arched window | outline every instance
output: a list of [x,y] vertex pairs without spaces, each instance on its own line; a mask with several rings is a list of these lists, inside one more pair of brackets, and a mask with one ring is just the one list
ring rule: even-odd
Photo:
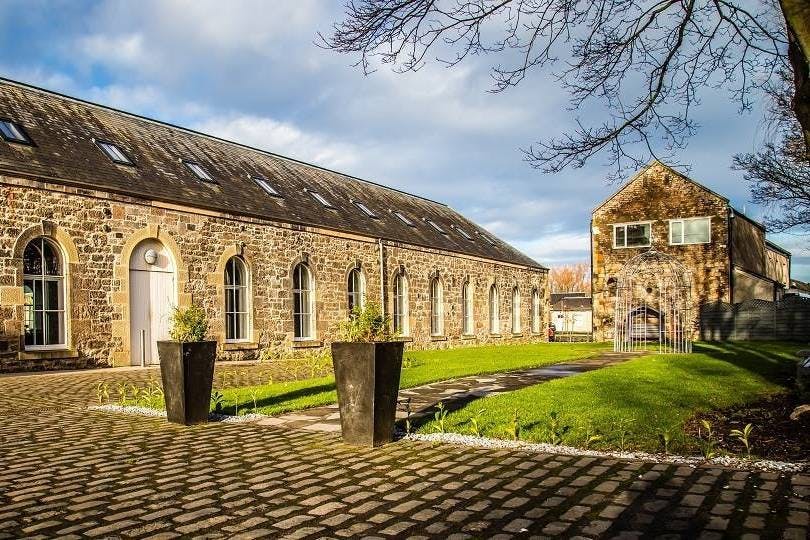
[[496,285],[493,284],[490,288],[489,293],[489,330],[491,334],[500,334],[500,321],[499,304],[498,291]]
[[315,284],[310,270],[305,263],[300,263],[293,269],[293,307],[294,329],[294,339],[301,340],[313,339],[314,335],[314,300]]
[[40,237],[31,241],[25,248],[23,257],[24,291],[25,308],[24,316],[25,348],[57,348],[66,345],[64,285],[64,270],[60,247],[48,238]]
[[464,283],[462,291],[462,306],[463,312],[462,331],[463,335],[470,335],[474,334],[473,302],[474,301],[473,294],[473,285],[468,281]]
[[355,309],[362,310],[364,305],[365,291],[365,281],[360,269],[356,268],[350,271],[348,275],[348,284],[347,288],[348,296],[348,310],[351,315]]
[[432,336],[440,336],[444,335],[443,293],[442,284],[438,277],[436,277],[431,280],[430,290],[431,320],[430,329]]
[[404,336],[409,335],[409,314],[408,291],[408,285],[406,276],[402,272],[398,272],[394,278],[393,291],[393,323],[394,331]]
[[521,320],[520,315],[521,309],[520,305],[521,301],[520,294],[518,287],[514,287],[512,293],[512,333],[517,334],[521,332]]
[[537,289],[533,289],[532,293],[531,320],[531,326],[532,332],[536,334],[540,332],[540,303],[539,294]]
[[225,270],[225,293],[226,341],[247,341],[249,333],[250,307],[249,279],[246,265],[241,257],[233,256],[228,260]]

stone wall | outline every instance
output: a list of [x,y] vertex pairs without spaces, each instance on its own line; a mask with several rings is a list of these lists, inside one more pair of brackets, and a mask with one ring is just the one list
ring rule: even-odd
[[[367,300],[381,299],[380,246],[376,239],[280,223],[273,223],[72,188],[17,178],[0,177],[0,341],[5,344],[0,353],[0,370],[41,369],[98,365],[130,365],[129,322],[128,256],[140,240],[154,237],[162,242],[175,258],[179,305],[198,304],[205,308],[211,320],[211,336],[218,340],[221,359],[255,359],[266,347],[321,347],[328,344],[339,322],[348,316],[346,280],[349,270],[360,267],[365,277]],[[537,288],[541,296],[541,330],[545,329],[549,315],[545,271],[413,246],[383,243],[385,297],[390,314],[390,290],[394,273],[402,267],[408,276],[412,347],[437,347],[494,341],[517,342],[544,339],[530,332],[531,290]],[[51,237],[62,247],[67,264],[66,289],[69,343],[66,351],[24,351],[23,342],[22,251],[29,240],[41,235]],[[252,304],[252,338],[248,343],[224,344],[224,304],[223,267],[233,254],[241,254],[249,268]],[[291,272],[296,262],[307,260],[316,279],[316,340],[302,344],[293,343]],[[445,337],[430,337],[428,284],[434,274],[444,282]],[[475,336],[461,338],[461,286],[468,278],[475,286]],[[503,333],[500,339],[487,335],[487,286],[493,282],[499,284]],[[521,291],[522,334],[513,337],[510,332],[511,295],[514,285]]]
[[[694,318],[699,312],[698,306],[707,302],[730,301],[728,229],[728,205],[725,200],[661,164],[654,163],[630,180],[616,195],[594,211],[592,218],[592,275],[594,340],[612,340],[615,296],[615,281],[626,262],[650,248],[613,248],[613,224],[651,221],[651,244],[654,249],[672,255],[692,272],[693,286],[692,293]],[[690,217],[711,217],[711,242],[706,244],[669,245],[669,220]]]

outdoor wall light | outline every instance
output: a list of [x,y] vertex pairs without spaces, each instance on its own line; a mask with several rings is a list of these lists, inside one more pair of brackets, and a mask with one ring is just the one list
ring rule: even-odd
[[144,254],[144,258],[145,262],[149,265],[153,265],[157,262],[158,256],[157,252],[153,249],[148,249]]

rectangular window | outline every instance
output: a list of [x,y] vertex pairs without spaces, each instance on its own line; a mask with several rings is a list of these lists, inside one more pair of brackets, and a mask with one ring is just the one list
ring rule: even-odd
[[711,232],[711,219],[707,217],[703,218],[695,218],[672,220],[670,222],[670,244],[675,245],[692,244],[709,243]]
[[406,216],[400,212],[398,211],[394,211],[393,214],[405,224],[411,227],[415,227],[416,226],[412,220],[411,220]]
[[124,165],[133,166],[134,163],[119,147],[112,143],[101,141],[95,141],[97,145],[107,156],[110,159],[115,163]]
[[372,218],[376,219],[377,215],[369,208],[363,203],[358,201],[353,201],[354,204],[365,214],[369,217]]
[[330,208],[334,208],[334,206],[324,197],[319,193],[315,191],[310,190],[306,190],[311,196],[325,207]]
[[216,183],[215,181],[204,167],[195,162],[189,161],[182,161],[194,174],[199,180],[210,183]]
[[278,191],[270,184],[268,180],[260,176],[253,176],[252,178],[256,184],[260,187],[269,195],[276,197],[281,197]]
[[444,235],[447,235],[447,233],[439,224],[434,221],[430,219],[425,218],[425,221],[435,229],[435,230]]
[[23,129],[16,123],[9,120],[0,120],[0,133],[5,141],[31,145],[32,142]]
[[614,225],[614,248],[647,247],[651,245],[651,223],[636,223],[634,224],[624,224]]

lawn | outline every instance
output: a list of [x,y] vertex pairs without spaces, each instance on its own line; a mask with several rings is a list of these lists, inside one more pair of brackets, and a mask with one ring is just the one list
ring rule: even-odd
[[[402,371],[400,388],[408,388],[433,382],[466,376],[545,366],[566,361],[590,357],[611,349],[607,343],[538,343],[522,345],[488,346],[441,350],[406,351]],[[337,399],[333,376],[277,383],[253,387],[229,388],[221,391],[223,400],[222,409],[226,414],[256,412],[270,415],[334,403]]]
[[[692,355],[652,355],[637,358],[618,365],[474,401],[446,416],[444,429],[449,432],[473,434],[474,418],[484,436],[513,439],[516,411],[521,440],[606,449],[636,449],[661,452],[664,432],[674,439],[668,450],[694,450],[697,442],[684,435],[684,424],[698,412],[727,407],[756,400],[770,394],[785,391],[795,371],[795,352],[800,346],[775,343],[729,343],[725,344],[695,344]],[[420,433],[440,432],[439,422],[433,420],[417,428]],[[768,426],[755,426],[755,430],[766,430]]]

